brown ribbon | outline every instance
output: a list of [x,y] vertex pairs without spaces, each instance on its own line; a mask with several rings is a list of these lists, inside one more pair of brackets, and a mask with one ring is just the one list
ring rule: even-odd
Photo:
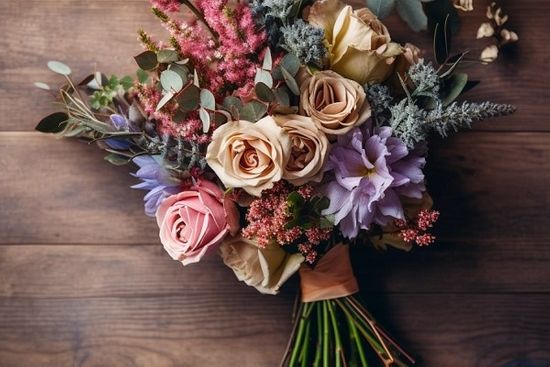
[[352,268],[349,255],[349,246],[341,244],[335,246],[321,258],[314,268],[304,264],[303,263],[299,270],[301,281],[301,294],[302,302],[311,302],[338,298],[348,296],[358,292],[359,288],[355,277]]

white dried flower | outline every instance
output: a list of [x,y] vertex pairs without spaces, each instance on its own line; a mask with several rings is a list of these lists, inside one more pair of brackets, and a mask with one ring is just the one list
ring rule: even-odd
[[514,32],[506,29],[502,29],[500,33],[500,35],[502,39],[502,44],[512,43],[517,42],[519,38],[517,34]]
[[495,22],[498,26],[502,26],[508,19],[508,15],[503,14],[501,8],[498,8],[494,14],[494,18]]
[[499,51],[498,47],[496,45],[492,45],[487,47],[483,50],[481,54],[480,59],[483,63],[490,63],[497,59]]
[[473,5],[473,0],[454,0],[454,7],[463,11],[472,11],[474,10]]
[[486,37],[490,37],[494,35],[495,31],[493,27],[489,22],[486,22],[481,24],[477,32],[477,39],[485,38]]

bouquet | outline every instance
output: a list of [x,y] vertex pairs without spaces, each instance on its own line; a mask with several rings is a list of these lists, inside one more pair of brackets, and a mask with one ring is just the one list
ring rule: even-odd
[[[67,79],[57,97],[65,110],[43,118],[36,130],[97,143],[106,153],[105,160],[115,165],[136,164],[139,168],[134,175],[141,182],[132,187],[144,191],[145,214],[157,219],[160,241],[170,257],[188,267],[200,262],[203,257],[217,252],[238,279],[262,293],[274,295],[293,274],[300,273],[300,294],[292,334],[281,366],[365,366],[377,363],[386,366],[410,366],[416,362],[375,320],[356,297],[359,288],[351,267],[349,247],[363,244],[385,249],[388,245],[405,250],[435,242],[431,229],[439,216],[426,189],[424,170],[430,133],[445,136],[484,118],[512,113],[515,107],[487,102],[455,102],[472,84],[461,70],[466,53],[436,55],[438,66],[424,60],[418,47],[393,43],[388,30],[369,8],[355,9],[337,0],[256,0],[251,2],[220,0],[152,0],[153,12],[170,34],[168,43],[155,40],[141,29],[138,36],[145,50],[134,58],[139,68],[135,77],[117,77],[95,72],[76,84],[71,77],[71,69],[61,62],[49,61],[49,68]],[[46,84],[36,83],[39,88],[50,89]]]

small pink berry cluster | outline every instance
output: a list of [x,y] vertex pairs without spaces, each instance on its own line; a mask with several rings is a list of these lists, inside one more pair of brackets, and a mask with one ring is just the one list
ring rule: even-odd
[[[297,226],[290,228],[286,228],[288,223],[292,220],[288,208],[288,197],[293,189],[291,185],[285,182],[281,181],[275,184],[273,188],[262,192],[262,196],[252,202],[248,210],[246,217],[248,224],[242,231],[243,237],[256,240],[260,246],[266,246],[270,243],[275,242],[281,246],[293,244],[297,244],[299,250],[305,257],[308,262],[313,263],[317,257],[316,247],[322,242],[330,238],[331,229],[327,229],[313,225],[307,229]],[[306,200],[312,199],[313,189],[310,185],[306,185],[295,190]]]
[[432,244],[435,240],[435,236],[427,232],[434,224],[438,219],[440,214],[438,211],[422,209],[416,217],[412,220],[407,221],[403,220],[396,220],[395,224],[400,231],[400,235],[406,243],[415,243],[420,246],[426,246]]

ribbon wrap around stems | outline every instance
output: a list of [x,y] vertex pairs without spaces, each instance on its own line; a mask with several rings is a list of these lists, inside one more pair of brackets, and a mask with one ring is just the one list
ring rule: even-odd
[[338,244],[326,253],[313,268],[303,263],[299,270],[301,281],[301,294],[302,302],[312,302],[332,299],[344,297],[357,293],[359,289],[357,281],[353,273],[349,253],[349,245]]

